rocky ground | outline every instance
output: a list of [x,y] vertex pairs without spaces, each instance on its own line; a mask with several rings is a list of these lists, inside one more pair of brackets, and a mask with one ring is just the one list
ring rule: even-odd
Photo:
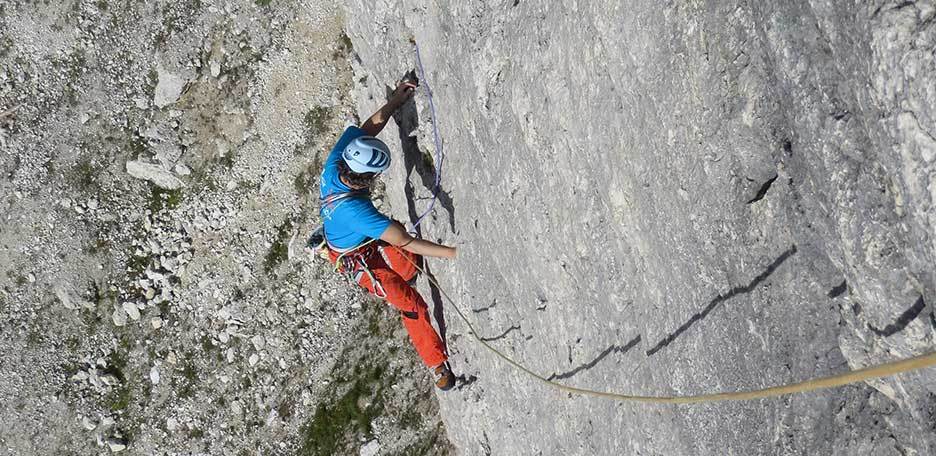
[[343,10],[329,2],[200,0],[147,2],[91,0],[41,3],[14,1],[0,4],[0,415],[0,454],[95,454],[124,451],[133,454],[450,454],[430,380],[406,340],[395,313],[355,289],[323,263],[311,261],[302,250],[305,236],[317,221],[315,195],[323,156],[347,122],[358,118],[350,94],[355,53],[345,33]]

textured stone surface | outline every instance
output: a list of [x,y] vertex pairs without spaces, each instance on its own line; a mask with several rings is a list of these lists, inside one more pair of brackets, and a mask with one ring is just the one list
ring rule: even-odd
[[[446,147],[442,198],[423,235],[460,246],[457,262],[430,262],[437,276],[495,346],[539,372],[573,385],[625,393],[682,394],[766,387],[927,352],[934,347],[934,227],[936,107],[934,52],[936,29],[932,2],[567,2],[563,5],[524,1],[448,2],[348,1],[349,34],[359,57],[355,64],[359,113],[368,113],[379,105],[396,79],[415,66],[410,36],[420,43]],[[561,394],[518,374],[470,339],[452,310],[446,308],[447,335],[456,370],[477,380],[440,397],[450,439],[465,454],[933,454],[936,377],[931,370],[817,393],[752,402],[681,407],[634,405]],[[432,181],[432,136],[424,93],[400,115],[392,146],[406,156],[391,167],[388,198],[399,219],[410,220],[425,207]]]

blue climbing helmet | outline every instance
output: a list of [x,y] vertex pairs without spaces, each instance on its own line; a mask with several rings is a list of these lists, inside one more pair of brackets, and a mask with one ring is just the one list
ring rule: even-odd
[[356,173],[379,173],[387,169],[391,162],[389,149],[384,142],[372,136],[362,136],[353,140],[343,151],[342,158],[351,170]]

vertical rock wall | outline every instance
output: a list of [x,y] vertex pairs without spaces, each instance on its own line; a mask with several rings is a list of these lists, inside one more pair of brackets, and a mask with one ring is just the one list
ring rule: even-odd
[[[431,261],[434,272],[492,344],[537,371],[571,385],[626,393],[681,394],[767,387],[923,353],[934,347],[934,165],[936,141],[933,2],[573,2],[487,1],[483,2],[347,1],[349,34],[356,50],[357,105],[362,116],[382,103],[388,87],[416,64],[410,37],[420,45],[446,147],[441,203],[422,229],[425,237],[459,245],[457,262]],[[517,373],[474,342],[451,308],[444,311],[447,336],[456,369],[474,381],[440,398],[449,436],[464,454],[929,454],[934,451],[933,416],[936,411],[936,377],[931,370],[818,393],[751,402],[683,407],[633,405],[561,394]],[[396,217],[408,222],[426,206],[432,182],[432,135],[427,99],[422,91],[383,135],[402,156],[391,168],[388,191]]]

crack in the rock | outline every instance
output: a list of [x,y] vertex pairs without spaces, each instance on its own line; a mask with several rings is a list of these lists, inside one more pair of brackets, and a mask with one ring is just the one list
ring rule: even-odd
[[623,346],[615,345],[610,346],[599,354],[596,358],[569,371],[559,374],[553,374],[548,377],[547,380],[557,380],[566,379],[578,374],[579,373],[590,369],[596,365],[611,353],[619,353],[623,354],[627,352],[637,345],[641,340],[641,335],[638,334],[636,337]]
[[646,352],[646,356],[651,356],[672,342],[693,325],[704,318],[721,303],[730,299],[740,294],[745,294],[751,292],[759,284],[774,272],[780,265],[797,252],[797,247],[793,245],[770,264],[762,273],[757,276],[746,286],[732,288],[726,295],[719,295],[710,301],[708,305],[701,311],[695,314],[675,331],[662,339],[652,348]]
[[868,326],[877,336],[888,337],[901,331],[912,321],[917,318],[924,309],[926,305],[922,294],[913,305],[899,316],[895,322],[887,325],[883,329],[879,329],[869,324]]
[[758,191],[756,195],[751,200],[747,201],[747,204],[751,204],[755,202],[759,201],[764,198],[766,194],[769,190],[773,183],[775,182],[779,175],[775,173],[769,180],[764,183]]
[[830,298],[835,298],[843,294],[847,289],[847,281],[843,279],[843,281],[838,285],[834,287],[828,292],[827,296]]
[[520,325],[513,325],[506,330],[501,334],[497,336],[485,338],[485,337],[480,338],[481,341],[488,342],[501,339],[507,336],[512,331],[521,329]]
[[495,307],[497,305],[497,301],[495,298],[489,306],[488,306],[476,309],[469,309],[474,313],[480,313],[488,311]]

